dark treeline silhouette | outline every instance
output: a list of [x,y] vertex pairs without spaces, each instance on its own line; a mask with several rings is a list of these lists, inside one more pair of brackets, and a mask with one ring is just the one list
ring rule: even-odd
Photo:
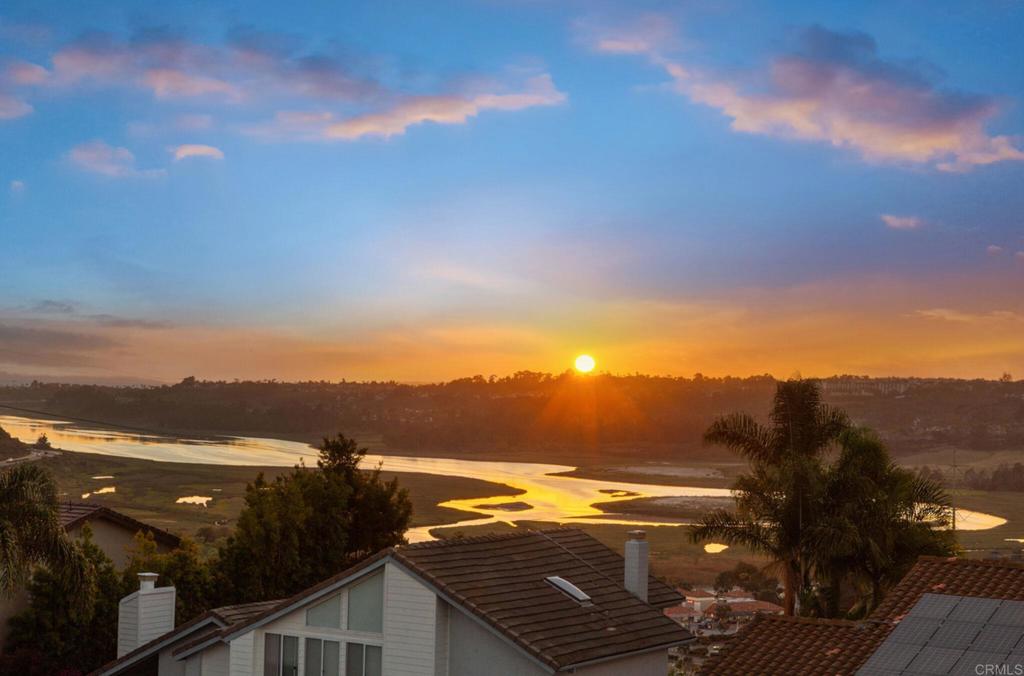
[[970,469],[966,470],[963,477],[963,484],[968,488],[989,491],[1024,491],[1024,464],[1015,462],[1012,466],[1004,464],[990,471]]
[[[668,457],[682,449],[695,453],[717,453],[700,447],[703,432],[716,416],[735,410],[765,411],[777,384],[771,376],[736,378],[630,376],[553,374],[524,371],[503,378],[476,376],[443,383],[414,385],[394,382],[350,382],[204,381],[189,377],[174,385],[151,387],[124,387],[34,383],[30,386],[0,388],[0,401],[58,414],[170,432],[228,432],[261,435],[283,435],[312,440],[337,429],[347,429],[360,438],[377,437],[394,449],[462,451],[537,448],[589,448],[619,445],[643,448],[649,457]],[[1019,448],[1024,442],[1024,382],[938,379],[874,379],[844,376],[821,380],[823,400],[843,407],[856,423],[876,429],[896,453],[953,445],[977,449]]]

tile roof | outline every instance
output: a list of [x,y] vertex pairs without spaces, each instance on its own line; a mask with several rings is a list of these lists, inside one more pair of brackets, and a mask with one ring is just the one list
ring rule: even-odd
[[[601,543],[575,528],[427,542],[396,548],[394,558],[424,578],[455,603],[481,619],[543,663],[557,671],[571,666],[634,652],[675,645],[690,640],[692,636],[655,607],[638,599],[622,587],[622,559]],[[592,598],[592,605],[581,605],[546,581],[547,576],[559,576],[571,582]],[[607,553],[619,559],[615,563]],[[675,598],[679,596],[665,586]]]
[[[218,632],[224,640],[283,613],[387,557],[399,563],[458,606],[473,615],[544,664],[556,671],[582,663],[691,641],[692,636],[676,622],[664,616],[657,606],[642,602],[622,587],[624,560],[603,544],[575,528],[555,529],[432,541],[390,548],[282,602],[260,616]],[[582,606],[544,580],[551,575],[567,579],[590,596],[594,605]],[[654,579],[657,601],[678,603],[682,597],[663,582]],[[187,652],[191,646],[182,646],[175,654]]]
[[143,531],[152,533],[157,542],[172,548],[179,546],[181,541],[179,537],[164,530],[137,520],[127,515],[97,503],[68,502],[60,502],[58,509],[58,519],[65,530],[72,528],[89,519],[101,518],[118,524],[134,532]]
[[821,676],[835,674],[852,674],[872,653],[888,632],[888,627],[877,623],[847,621],[759,614],[742,629],[719,655],[710,657],[703,665],[699,673],[727,676],[748,676],[753,673],[765,676]]
[[[960,597],[1020,601],[1024,600],[1024,564],[1002,560],[983,560],[922,556],[900,582],[891,589],[879,606],[865,622],[856,622],[760,615],[743,628],[721,655],[709,659],[702,667],[700,674],[734,674],[749,673],[772,674],[853,674],[886,643],[891,632],[895,637],[901,623],[919,603],[956,606]],[[921,660],[930,660],[931,668],[939,669],[941,661],[953,655],[935,651],[952,650],[952,638],[948,638],[946,647],[929,646],[930,652]],[[905,634],[915,628],[913,620],[901,632]],[[863,673],[875,673],[874,668]]]
[[213,609],[176,627],[172,630],[115,660],[106,664],[92,672],[89,676],[106,676],[119,673],[121,667],[126,668],[154,654],[159,647],[193,634],[198,638],[204,638],[219,631],[223,627],[242,623],[262,614],[268,609],[280,604],[280,600],[231,605]]
[[1002,560],[991,560],[933,557],[921,557],[908,573],[886,596],[871,616],[872,619],[895,620],[908,613],[924,593],[930,593],[1014,600],[1024,600],[1024,563]]

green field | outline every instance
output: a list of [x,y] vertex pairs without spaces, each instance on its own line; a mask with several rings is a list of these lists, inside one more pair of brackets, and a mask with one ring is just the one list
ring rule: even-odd
[[1024,547],[1024,543],[1012,540],[1024,539],[1024,495],[1018,492],[956,490],[954,497],[957,506],[1002,517],[1008,521],[1005,525],[990,529],[977,531],[958,531],[959,543],[973,556],[984,556],[994,549],[1005,553],[1009,550],[1019,550]]
[[[94,493],[83,500],[106,505],[146,522],[177,533],[194,535],[200,527],[231,525],[243,507],[245,487],[262,471],[269,479],[292,469],[285,467],[248,467],[159,462],[87,453],[66,452],[38,463],[52,473],[65,499],[81,502],[83,493]],[[437,503],[456,498],[487,498],[516,495],[520,492],[506,485],[465,478],[424,474],[383,472],[384,477],[398,476],[400,485],[408,489],[413,506],[413,526],[449,523],[480,516],[476,513],[439,507]],[[208,507],[174,503],[180,497],[196,495],[213,497]],[[95,494],[98,489],[112,486],[117,490],[113,493]],[[93,479],[98,476],[112,476],[112,479]]]

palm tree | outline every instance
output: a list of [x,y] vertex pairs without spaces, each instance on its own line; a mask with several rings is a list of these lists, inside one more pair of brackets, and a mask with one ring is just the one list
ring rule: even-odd
[[955,536],[947,530],[949,498],[939,484],[894,464],[885,446],[874,432],[862,429],[850,429],[840,437],[841,453],[834,463],[825,468],[823,499],[819,510],[826,518],[818,519],[807,533],[816,544],[813,553],[815,574],[824,593],[823,612],[830,617],[839,613],[839,589],[844,581],[850,581],[859,589],[861,598],[853,614],[866,614],[876,607],[889,587],[899,581],[920,555],[950,556],[956,552]]
[[68,537],[58,518],[58,502],[57,489],[48,473],[36,465],[25,463],[0,473],[0,595],[9,596],[26,585],[35,567],[43,564],[84,587],[88,580],[88,570],[82,563],[80,551]]
[[778,384],[768,426],[760,424],[751,415],[740,413],[727,415],[714,421],[705,434],[705,443],[723,445],[741,454],[751,465],[751,473],[740,477],[734,487],[737,511],[716,510],[706,515],[690,532],[693,542],[715,540],[741,545],[766,556],[782,570],[784,591],[783,604],[787,614],[794,615],[797,594],[809,587],[811,557],[805,532],[819,513],[813,507],[820,504],[822,489],[820,457],[850,425],[845,413],[822,404],[817,383],[803,380],[793,380]]

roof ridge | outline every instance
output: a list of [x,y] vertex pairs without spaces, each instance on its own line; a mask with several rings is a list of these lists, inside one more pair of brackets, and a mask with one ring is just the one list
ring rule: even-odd
[[930,555],[923,555],[918,557],[917,563],[937,563],[957,565],[973,565],[987,567],[992,567],[1024,570],[1024,562],[1004,559],[973,559],[955,556],[949,557]]

